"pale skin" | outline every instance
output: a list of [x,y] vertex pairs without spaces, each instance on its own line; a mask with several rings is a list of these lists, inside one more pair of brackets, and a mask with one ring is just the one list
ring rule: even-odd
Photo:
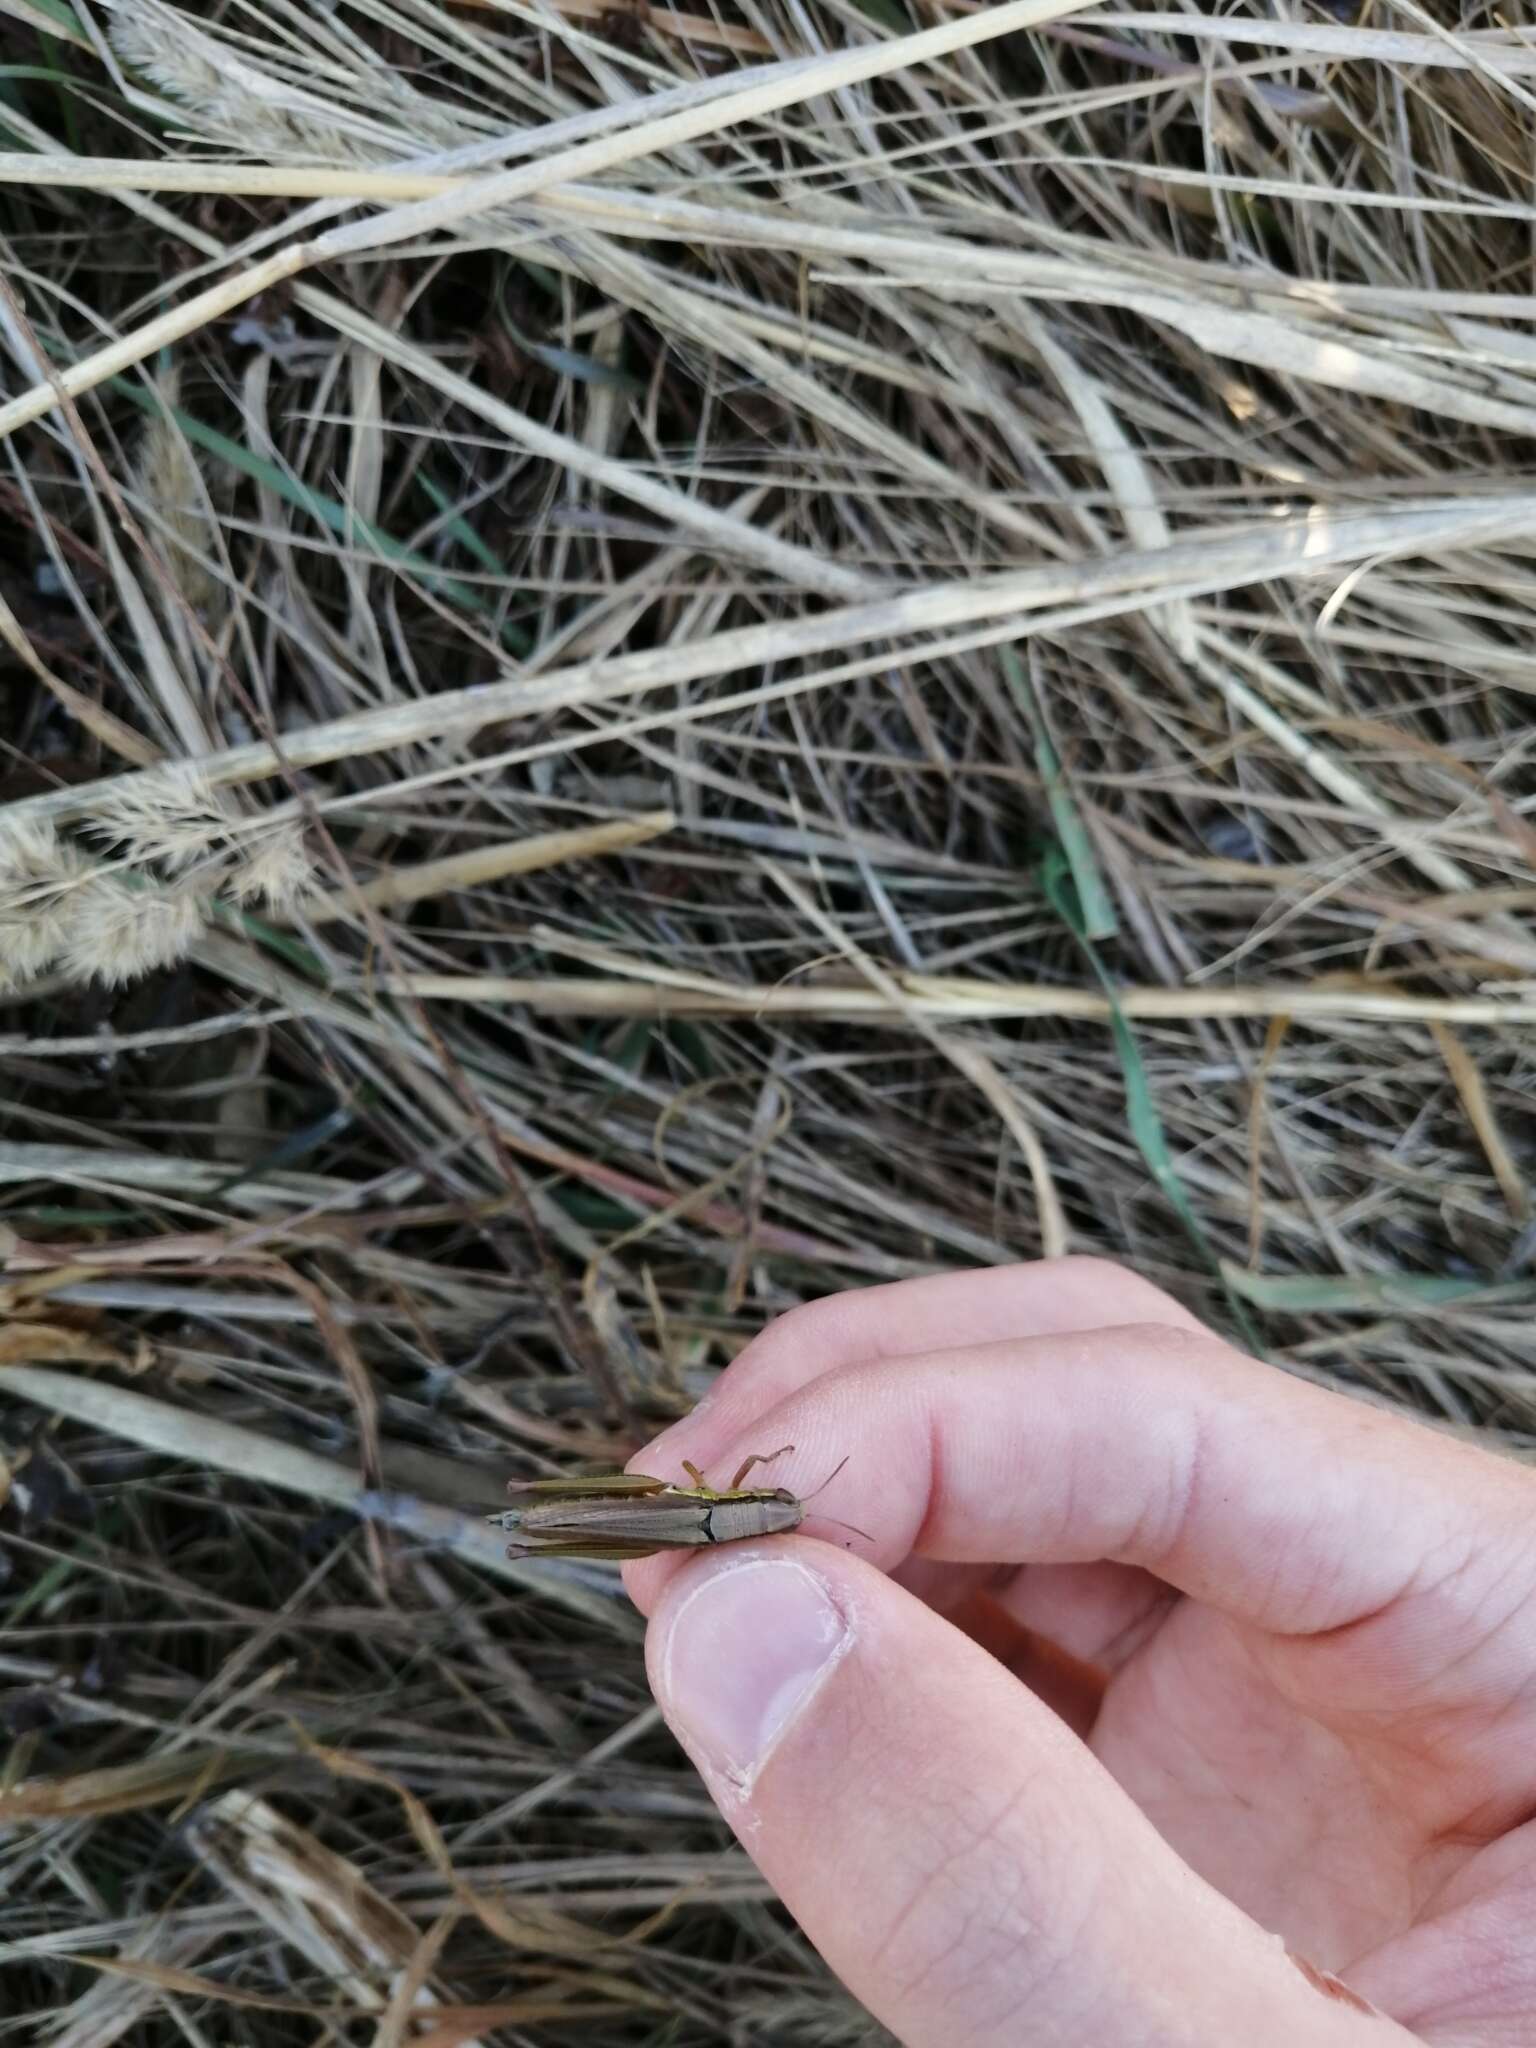
[[[824,1506],[870,1535],[855,1539],[808,1514],[805,1533],[627,1565],[659,1700],[742,1842],[834,1971],[908,2048],[1232,2048],[1536,2047],[1536,1472],[1238,1355],[1145,1280],[1101,1261],[1069,1260],[874,1288],[812,1303],[771,1324],[729,1369],[711,1401],[634,1460],[638,1470],[730,1473],[754,1451],[793,1443],[771,1475],[800,1495],[850,1455]],[[1029,1636],[1001,1662],[952,1623],[979,1584]]]

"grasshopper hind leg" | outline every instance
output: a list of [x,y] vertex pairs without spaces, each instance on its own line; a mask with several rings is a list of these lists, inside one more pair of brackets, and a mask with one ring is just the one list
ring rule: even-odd
[[755,1454],[747,1458],[737,1472],[731,1483],[730,1491],[739,1490],[747,1474],[756,1466],[765,1465],[793,1452],[795,1445],[788,1444],[770,1454]]
[[729,1488],[721,1490],[713,1488],[696,1465],[689,1461],[683,1461],[683,1468],[700,1494],[712,1498],[722,1498],[741,1490],[743,1480],[754,1467],[767,1464],[793,1452],[795,1445],[788,1444],[771,1453],[750,1455],[742,1464],[731,1481]]

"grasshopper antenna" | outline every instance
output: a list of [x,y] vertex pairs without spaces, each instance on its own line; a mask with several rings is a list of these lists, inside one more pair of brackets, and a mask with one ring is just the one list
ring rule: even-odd
[[[810,1494],[803,1497],[806,1506],[831,1484],[849,1462],[846,1455],[822,1483]],[[830,1522],[834,1526],[840,1527],[872,1544],[875,1539],[867,1532],[847,1522],[822,1515],[819,1519]]]
[[809,1494],[802,1497],[806,1504],[813,1500],[832,1483],[845,1467],[850,1458],[846,1455],[821,1484]]

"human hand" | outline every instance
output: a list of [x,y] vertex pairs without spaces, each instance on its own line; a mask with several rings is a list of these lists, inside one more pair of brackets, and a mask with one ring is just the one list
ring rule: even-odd
[[[850,1455],[824,1505],[873,1539],[818,1542],[798,1536],[627,1566],[629,1589],[650,1618],[647,1659],[656,1696],[738,1836],[833,1969],[908,2048],[1173,2048],[1384,2048],[1392,2041],[1503,2048],[1536,2040],[1536,1477],[1520,1466],[1244,1359],[1144,1280],[1098,1260],[1068,1260],[901,1284],[814,1301],[766,1328],[704,1404],[634,1462],[669,1476],[688,1458],[720,1485],[748,1453],[797,1446],[761,1479],[802,1493]],[[1030,1686],[946,1619],[981,1582],[1018,1627],[1066,1655],[1025,1658]]]

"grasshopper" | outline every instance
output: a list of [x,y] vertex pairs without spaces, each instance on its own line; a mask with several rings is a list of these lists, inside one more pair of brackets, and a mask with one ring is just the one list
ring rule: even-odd
[[592,1560],[632,1560],[673,1549],[699,1547],[792,1531],[802,1524],[808,1503],[843,1469],[846,1459],[804,1500],[784,1488],[748,1488],[742,1483],[755,1466],[765,1465],[793,1451],[792,1444],[770,1454],[756,1454],[745,1460],[727,1489],[712,1488],[695,1465],[683,1462],[692,1485],[684,1486],[639,1473],[508,1484],[509,1495],[536,1497],[488,1519],[514,1537],[508,1556],[577,1557]]

